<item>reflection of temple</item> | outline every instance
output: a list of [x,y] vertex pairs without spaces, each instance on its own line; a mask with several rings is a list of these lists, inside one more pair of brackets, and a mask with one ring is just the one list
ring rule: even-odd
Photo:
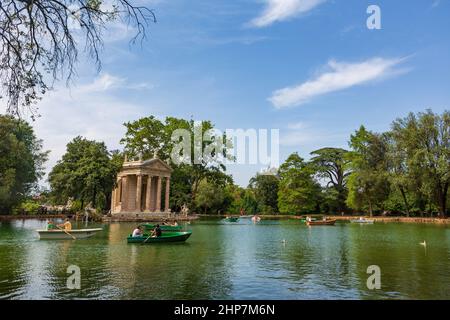
[[[158,158],[149,160],[129,161],[125,161],[122,168],[117,177],[117,184],[112,193],[112,201],[111,210],[112,214],[135,214],[144,213],[145,215],[153,213],[169,212],[169,201],[170,177],[172,170],[168,165]],[[163,183],[165,184],[164,207],[162,208],[161,204]]]

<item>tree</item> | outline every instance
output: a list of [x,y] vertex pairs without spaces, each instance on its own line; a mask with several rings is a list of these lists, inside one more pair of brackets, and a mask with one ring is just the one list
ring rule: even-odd
[[392,135],[398,146],[404,153],[405,161],[409,173],[411,177],[416,177],[422,184],[420,188],[423,193],[428,194],[432,202],[434,202],[439,209],[439,213],[440,217],[445,217],[447,213],[448,192],[450,181],[450,112],[446,111],[441,115],[435,114],[430,109],[425,112],[416,114],[411,113],[405,118],[394,121],[392,125]]
[[385,135],[373,133],[366,130],[364,126],[360,126],[362,127],[351,136],[349,145],[352,149],[350,155],[352,172],[349,177],[348,184],[349,193],[346,201],[348,206],[356,210],[367,209],[371,217],[375,209],[380,207],[384,200],[386,200],[389,194],[389,190],[390,186],[387,174],[387,139]]
[[30,193],[36,185],[38,179],[42,177],[43,173],[43,166],[48,156],[48,152],[42,151],[42,141],[36,137],[31,126],[24,121],[15,119],[13,117],[0,115],[0,214],[11,213],[11,210],[22,202]]
[[132,0],[112,0],[104,3],[100,0],[1,0],[0,5],[0,78],[2,83],[1,88],[8,100],[7,105],[8,112],[14,115],[20,115],[22,108],[27,107],[34,111],[32,107],[60,76],[66,76],[67,84],[75,73],[79,42],[84,42],[85,48],[89,56],[96,64],[99,70],[101,66],[100,51],[103,44],[102,33],[108,22],[120,20],[127,22],[136,28],[137,32],[132,42],[144,39],[149,21],[156,21],[153,11],[143,6],[134,5]]
[[[336,208],[339,212],[345,210],[345,203],[347,196],[347,191],[346,187],[347,179],[350,173],[349,166],[350,162],[348,158],[348,151],[340,148],[323,148],[310,153],[313,157],[311,159],[311,163],[319,178],[326,180],[327,194],[330,198],[329,200],[334,202],[332,198],[335,196]],[[335,190],[337,192],[333,192],[330,188]]]
[[256,176],[251,178],[249,182],[249,188],[252,189],[256,200],[258,204],[259,211],[262,213],[271,214],[278,212],[278,190],[279,178],[272,174],[259,174],[259,172]]
[[198,208],[202,210],[204,214],[211,212],[217,212],[223,207],[223,203],[225,199],[224,193],[222,189],[218,186],[214,184],[210,183],[205,179],[200,182],[197,196],[195,199],[195,204]]
[[110,202],[108,200],[114,185],[116,175],[121,166],[121,156],[116,152],[110,153],[103,142],[92,141],[81,137],[77,137],[67,144],[67,150],[60,161],[53,168],[49,175],[49,180],[52,191],[59,203],[65,203],[70,198],[81,201],[81,207],[90,202],[94,208],[99,208],[103,209],[107,208]]
[[280,179],[278,195],[278,206],[281,213],[292,214],[305,213],[312,212],[318,209],[318,204],[321,191],[321,187],[313,178],[314,172],[313,168],[306,163],[297,153],[293,153],[288,158],[280,167],[279,171]]

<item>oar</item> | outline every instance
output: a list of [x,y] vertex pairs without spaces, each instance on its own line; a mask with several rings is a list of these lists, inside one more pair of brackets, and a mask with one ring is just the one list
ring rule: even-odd
[[146,243],[146,242],[151,236],[152,238],[152,234],[150,232],[150,235],[146,238],[147,239],[143,241],[145,242],[140,243],[142,244]]
[[58,229],[62,230],[67,234],[73,238],[75,240],[77,240],[77,238],[75,237],[67,231],[66,230],[61,228],[62,227],[56,226]]

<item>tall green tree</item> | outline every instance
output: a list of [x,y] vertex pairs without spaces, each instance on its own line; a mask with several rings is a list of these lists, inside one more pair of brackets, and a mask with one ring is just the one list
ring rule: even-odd
[[262,174],[258,173],[258,174],[250,179],[249,184],[249,188],[253,190],[256,200],[258,203],[259,211],[264,214],[272,214],[278,212],[278,198],[279,180],[278,176],[271,174]]
[[340,212],[346,209],[345,203],[347,196],[347,189],[346,187],[347,179],[350,174],[349,166],[350,162],[348,155],[348,151],[340,148],[323,148],[311,152],[312,157],[310,161],[319,178],[326,180],[327,194],[330,198],[330,202],[335,202],[336,209]]
[[66,152],[61,159],[54,167],[49,175],[49,182],[53,193],[56,197],[57,202],[64,203],[70,198],[81,201],[82,207],[90,202],[94,208],[99,208],[103,209],[108,208],[109,204],[110,195],[115,182],[116,175],[121,166],[122,158],[118,152],[110,153],[104,143],[90,140],[78,136],[68,143]]
[[9,214],[13,208],[21,203],[31,192],[43,174],[43,166],[48,156],[48,152],[42,151],[42,141],[37,139],[31,126],[24,121],[16,119],[10,116],[0,115],[0,214]]
[[222,188],[215,184],[208,182],[206,179],[201,181],[199,185],[197,197],[195,199],[195,204],[199,210],[201,212],[205,214],[210,213],[217,213],[224,209],[225,194]]
[[430,199],[439,209],[439,213],[440,217],[445,217],[447,213],[448,191],[450,183],[450,112],[446,111],[441,115],[434,113],[430,110],[416,114],[410,113],[407,117],[393,121],[392,128],[392,136],[399,148],[404,154],[404,161],[410,177],[416,177],[422,184],[420,188],[422,193],[428,194]]
[[280,167],[279,172],[280,179],[278,195],[278,205],[280,213],[291,214],[298,214],[312,212],[318,209],[321,190],[320,184],[317,183],[314,179],[314,169],[303,160],[297,153],[293,153],[288,158]]
[[352,172],[349,177],[348,184],[349,193],[347,199],[347,205],[356,210],[367,209],[371,217],[375,209],[382,209],[382,202],[388,198],[390,186],[387,171],[387,140],[385,135],[374,133],[366,130],[363,125],[351,136],[349,145],[352,149],[350,155]]

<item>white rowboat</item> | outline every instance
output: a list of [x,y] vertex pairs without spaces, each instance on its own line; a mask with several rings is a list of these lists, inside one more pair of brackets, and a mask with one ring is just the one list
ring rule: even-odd
[[70,239],[68,240],[79,239],[83,239],[91,237],[98,232],[104,230],[100,228],[93,228],[91,229],[74,229],[70,231],[67,231],[55,229],[56,230],[36,230],[39,234],[40,239],[46,239],[63,240]]

